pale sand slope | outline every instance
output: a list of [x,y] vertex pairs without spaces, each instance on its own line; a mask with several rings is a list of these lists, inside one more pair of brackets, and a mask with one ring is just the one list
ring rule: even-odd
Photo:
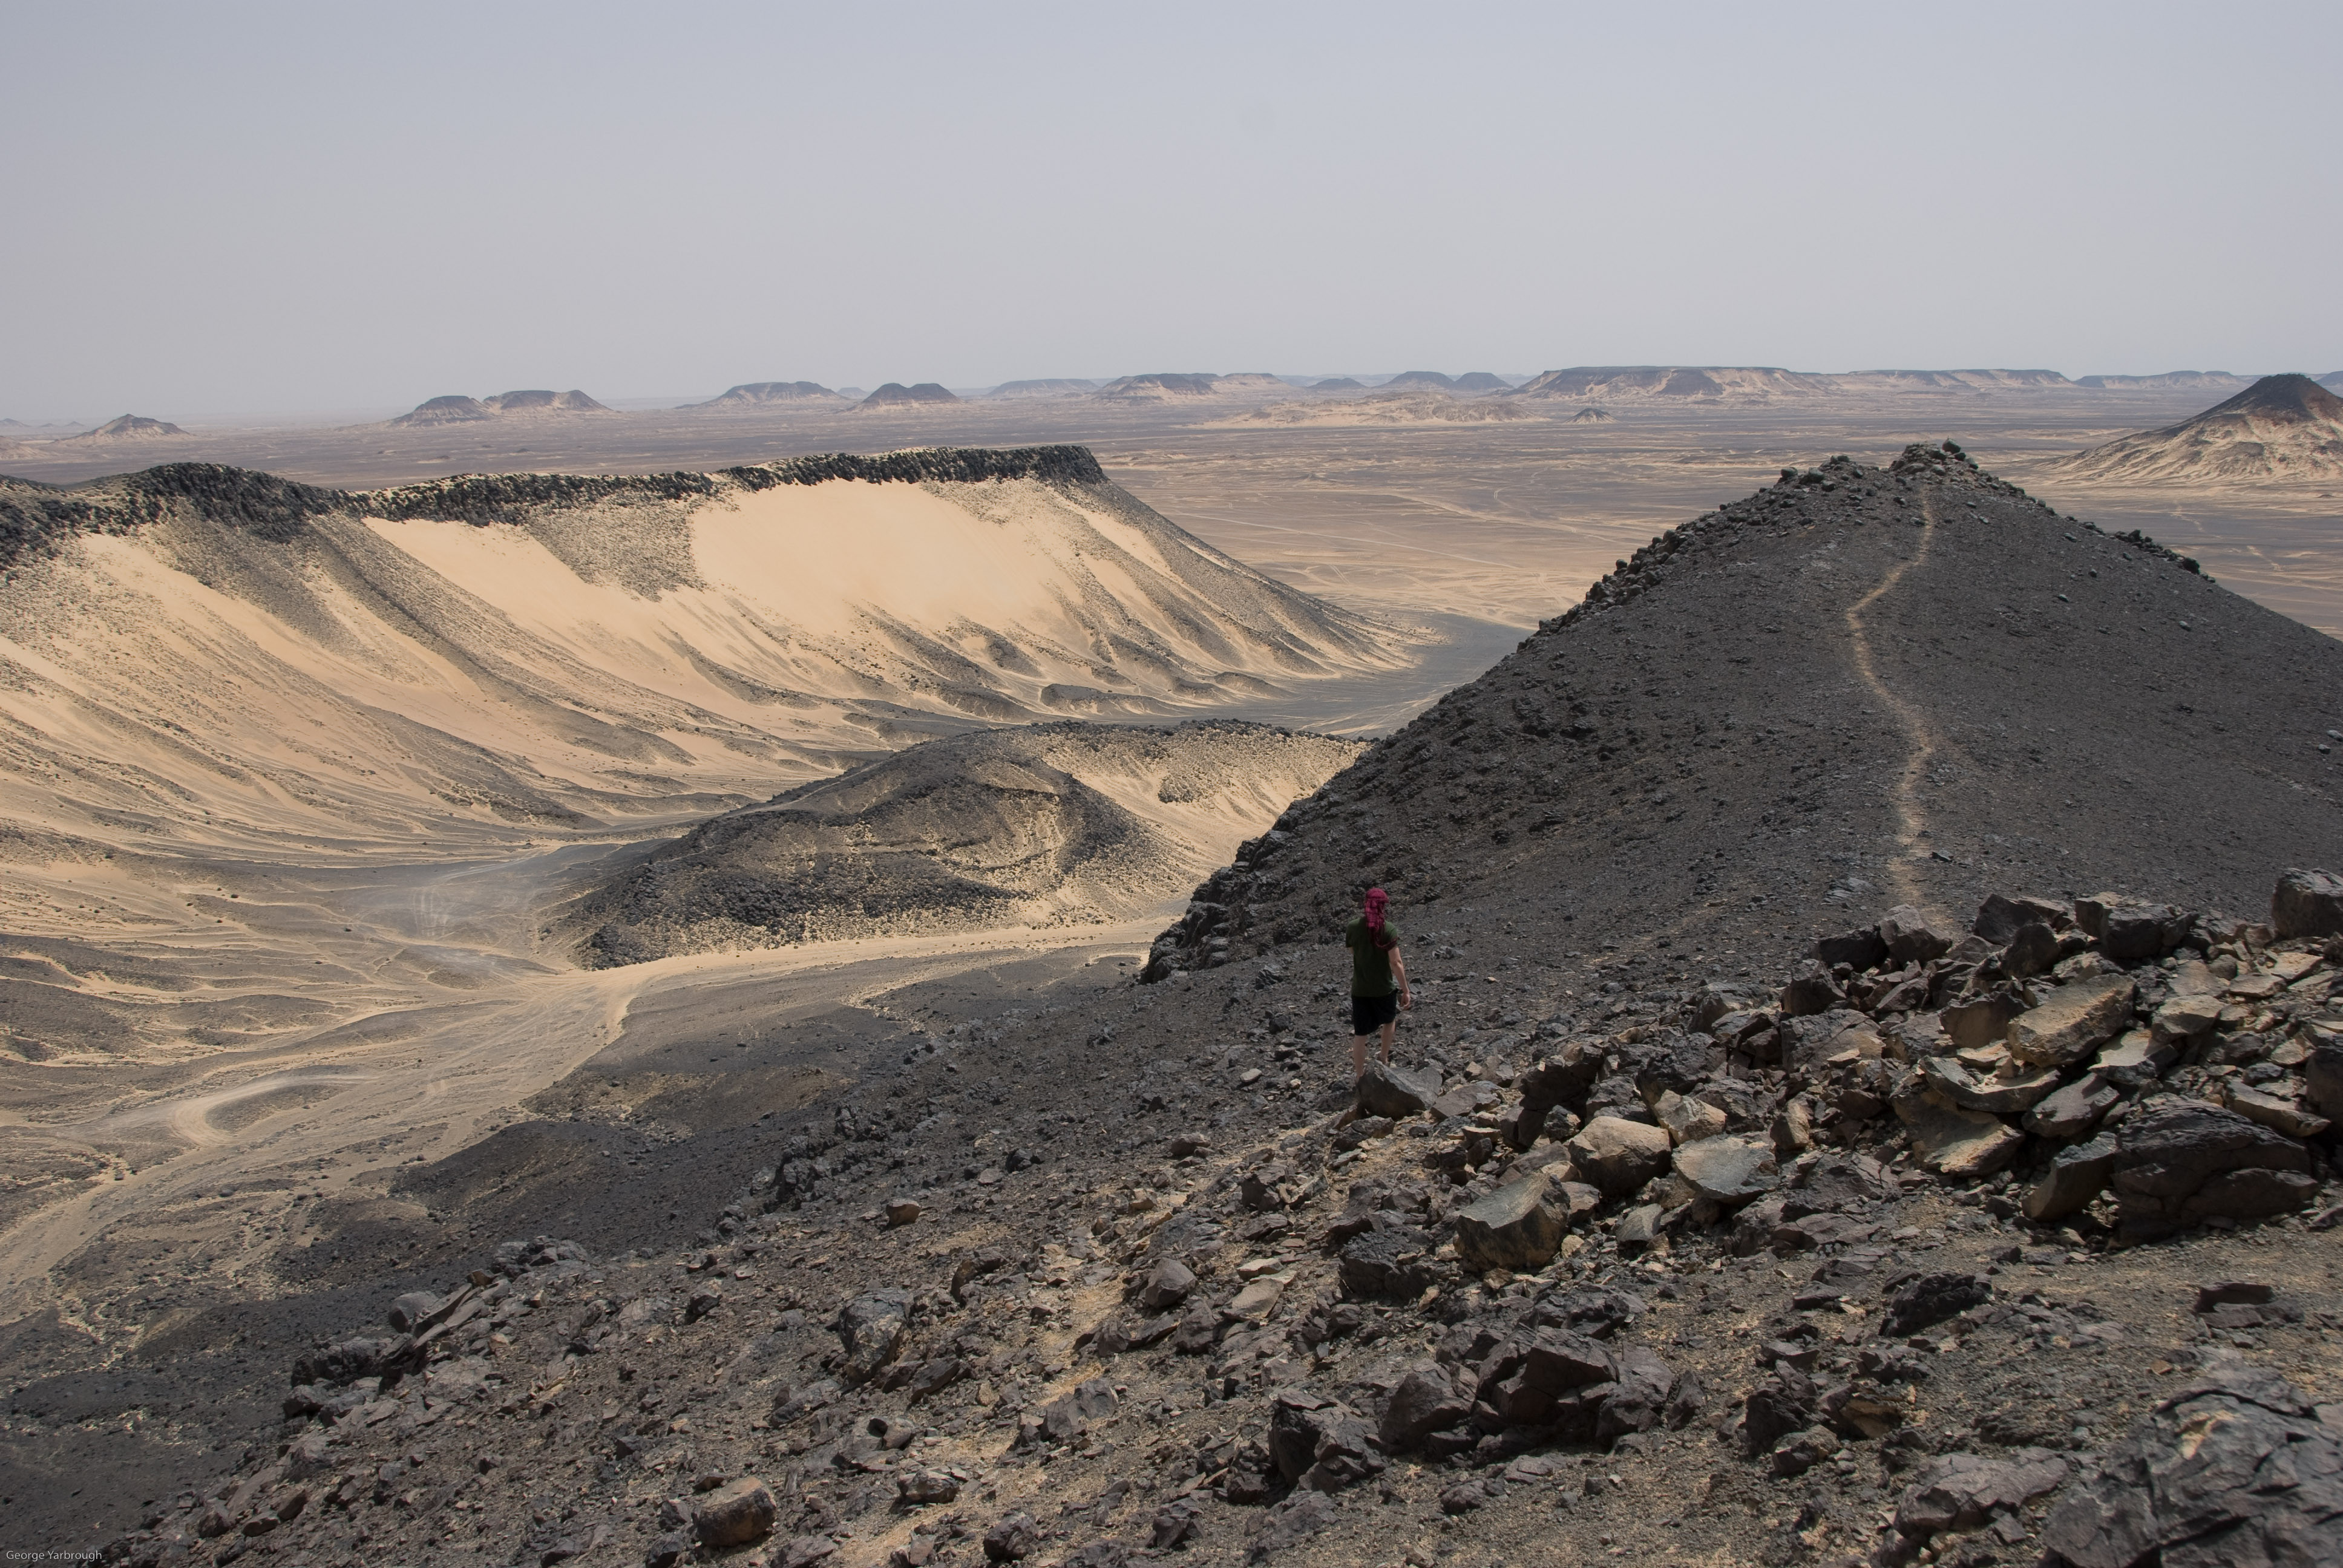
[[[842,1008],[871,1008],[904,987],[1045,957],[1060,970],[1141,955],[1177,900],[1121,923],[1069,934],[1014,929],[673,959],[609,970],[511,976],[461,997],[419,995],[349,1025],[256,1048],[219,1050],[167,1076],[116,1076],[110,1087],[31,1121],[13,1113],[0,1126],[12,1189],[0,1244],[0,1322],[49,1308],[115,1354],[176,1326],[166,1317],[121,1313],[122,1292],[136,1283],[118,1264],[227,1286],[248,1299],[277,1292],[262,1262],[311,1231],[316,1203],[336,1201],[342,1224],[371,1212],[383,1222],[420,1222],[423,1207],[392,1191],[401,1167],[443,1160],[532,1111],[528,1102],[618,1040],[630,1011],[671,994],[746,986],[759,1022]],[[673,1075],[633,1073],[628,1092],[651,1099],[674,1091]],[[791,1075],[822,1085],[821,1069],[797,1065],[758,1088],[769,1096]],[[601,1112],[626,1119],[624,1104]]]
[[[893,459],[604,482],[523,475],[341,498],[224,470],[171,470],[67,494],[21,486],[0,617],[0,1045],[15,1064],[0,1085],[0,1247],[26,1279],[98,1233],[117,1196],[154,1197],[146,1173],[261,1171],[286,1202],[291,1159],[367,1168],[361,1144],[444,1156],[589,1056],[657,965],[618,979],[581,976],[539,936],[586,858],[933,736],[1054,713],[1184,716],[1302,700],[1313,690],[1404,676],[1422,651],[1408,630],[1310,599],[1199,542],[1120,491],[1077,453],[1089,476],[883,479]],[[1342,764],[1349,747],[1317,741],[1301,760],[1190,757],[1192,788],[1172,789],[1179,761],[1100,758],[1058,769],[1145,828],[1149,874],[1092,878],[1077,937],[1020,924],[1069,910],[994,910],[991,935],[941,937],[942,950],[1045,954],[1127,920],[1135,954],[1196,878]],[[98,1229],[40,1215],[92,1200]]]
[[[1085,845],[1064,885],[961,910],[900,900],[880,919],[832,920],[859,940],[709,954],[770,938],[739,920],[640,920],[642,946],[684,954],[591,973],[558,956],[562,925],[547,918],[584,879],[627,883],[628,853],[586,846],[474,866],[236,867],[125,856],[41,865],[9,886],[43,891],[47,906],[8,910],[0,973],[21,1061],[0,1085],[0,1320],[48,1305],[82,1318],[130,1285],[123,1260],[266,1295],[277,1287],[251,1265],[302,1232],[321,1197],[404,1224],[421,1211],[391,1191],[400,1165],[445,1159],[533,1111],[531,1102],[615,1042],[647,1000],[706,1038],[723,1010],[719,992],[749,995],[751,1020],[862,1008],[910,984],[1139,959],[1200,877],[1355,755],[1356,744],[1238,725],[1196,724],[1156,731],[1069,725],[955,738],[809,792],[820,804],[884,828],[887,801],[933,794],[968,774],[1001,801],[1078,797],[1113,830]],[[1013,883],[1051,855],[1051,818],[961,810],[935,827],[966,882]],[[827,1082],[824,1060],[783,1057],[733,1090],[766,1106]],[[704,1086],[669,1065],[630,1067],[625,1094],[687,1107]]]
[[583,502],[496,503],[511,519],[479,525],[431,514],[481,507],[478,481],[377,494],[264,531],[185,504],[132,532],[70,535],[52,552],[25,551],[0,593],[0,767],[15,829],[103,843],[269,858],[518,846],[545,832],[608,832],[614,824],[701,815],[930,735],[1067,714],[1180,716],[1258,701],[1342,675],[1403,668],[1421,638],[1287,589],[1193,538],[1105,481],[747,483],[719,475],[680,499],[606,480]]

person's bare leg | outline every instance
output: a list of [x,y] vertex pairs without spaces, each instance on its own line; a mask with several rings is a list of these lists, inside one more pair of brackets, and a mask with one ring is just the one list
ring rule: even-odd
[[1393,1045],[1395,1041],[1396,1024],[1395,1020],[1381,1025],[1382,1060],[1387,1066],[1392,1064]]
[[1363,1076],[1369,1035],[1353,1035],[1352,1045],[1354,1081]]

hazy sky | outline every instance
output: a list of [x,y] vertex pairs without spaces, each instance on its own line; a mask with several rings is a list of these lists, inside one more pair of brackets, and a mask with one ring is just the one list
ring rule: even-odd
[[2343,6],[2320,5],[104,5],[0,0],[9,86],[0,97],[0,415],[33,417],[393,409],[437,393],[577,387],[607,397],[710,393],[741,380],[990,382],[1154,370],[1537,369],[1580,363],[1767,363],[1802,368],[1997,366],[2094,372],[2343,367],[2336,263],[2343,226],[2331,121]]

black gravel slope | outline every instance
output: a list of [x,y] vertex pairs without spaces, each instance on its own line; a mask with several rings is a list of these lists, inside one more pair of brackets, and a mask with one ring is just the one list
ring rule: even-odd
[[2342,850],[2343,645],[2225,590],[2171,551],[2063,517],[1946,450],[1913,448],[1887,470],[1836,459],[1664,535],[1493,669],[1386,739],[1197,890],[1198,910],[1159,947],[1156,973],[1326,939],[1372,882],[1391,888],[1407,925],[1443,925],[1468,905],[1527,953],[1632,947],[1688,970],[1688,954],[1784,950],[1896,901],[1966,912],[1988,890],[2137,890],[2250,915],[2284,866],[2333,862]]

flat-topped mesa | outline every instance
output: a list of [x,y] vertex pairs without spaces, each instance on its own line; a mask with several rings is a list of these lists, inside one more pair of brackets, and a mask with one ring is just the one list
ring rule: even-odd
[[1831,377],[1768,367],[1577,367],[1547,371],[1503,395],[1524,399],[1711,401],[1765,400],[1780,396],[1801,397],[1826,395],[1838,389]]
[[[1056,718],[1172,719],[1292,698],[1291,685],[1405,666],[1422,636],[1281,585],[1188,534],[1114,484],[1085,447],[1060,447],[819,455],[700,474],[463,476],[355,494],[216,465],[173,465],[66,488],[0,480],[0,545],[11,568],[0,601],[12,639],[67,678],[11,674],[15,719],[41,732],[44,761],[15,775],[42,819],[86,832],[127,812],[191,839],[226,830],[256,843],[302,833],[376,837],[423,813],[501,844],[532,822],[582,830],[620,813],[696,817],[939,735]],[[246,769],[229,774],[179,749],[157,758],[136,724],[93,733],[75,716],[100,692],[117,713],[236,752],[255,712],[350,738],[308,760],[292,808]],[[452,696],[436,672],[452,657],[469,672]],[[367,764],[393,747],[408,763],[397,779]],[[361,668],[348,656],[353,637],[382,654]],[[214,618],[223,599],[241,607],[226,631]],[[104,788],[63,788],[96,773]]]
[[728,484],[749,491],[845,479],[876,483],[952,483],[1029,479],[1057,485],[1104,485],[1107,477],[1087,447],[1059,445],[1011,448],[916,448],[884,454],[818,454],[706,473],[598,476],[546,474],[462,475],[371,491],[347,491],[306,484],[261,471],[208,463],[173,463],[65,487],[0,476],[0,568],[13,564],[25,550],[78,533],[122,534],[178,516],[199,517],[266,539],[289,539],[310,517],[373,516],[396,520],[438,517],[478,523],[517,521],[528,508],[627,502],[676,502],[716,498]]
[[445,395],[429,398],[407,414],[387,422],[392,427],[414,428],[494,420],[515,416],[612,412],[608,407],[580,390],[520,389],[477,399],[465,395]]
[[680,406],[684,409],[707,409],[759,407],[773,404],[840,401],[840,394],[817,383],[802,380],[784,382],[765,382],[736,385],[711,400]]

